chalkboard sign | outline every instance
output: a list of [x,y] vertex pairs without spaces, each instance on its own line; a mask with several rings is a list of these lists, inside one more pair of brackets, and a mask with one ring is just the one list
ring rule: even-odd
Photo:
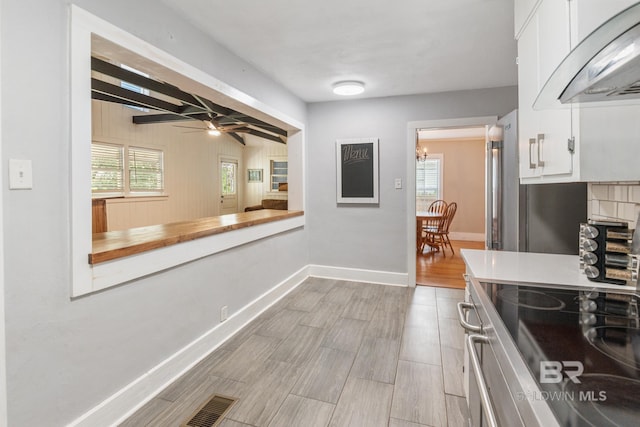
[[336,145],[337,173],[337,203],[378,203],[378,140],[374,138],[361,138],[359,139],[348,139],[338,140]]

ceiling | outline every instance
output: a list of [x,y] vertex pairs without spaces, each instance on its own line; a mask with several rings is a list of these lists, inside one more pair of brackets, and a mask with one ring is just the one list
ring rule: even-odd
[[331,92],[332,83],[344,80],[358,80],[365,83],[366,92],[355,97],[377,97],[508,86],[517,84],[516,45],[513,35],[513,0],[400,0],[393,2],[378,0],[327,0],[313,1],[271,0],[267,1],[161,0],[179,14],[233,52],[281,84],[306,102],[314,102],[345,99]]

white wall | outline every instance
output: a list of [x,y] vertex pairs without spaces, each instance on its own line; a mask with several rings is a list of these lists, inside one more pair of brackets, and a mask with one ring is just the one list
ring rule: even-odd
[[[4,232],[7,368],[8,424],[12,426],[40,425],[53,426],[65,425],[92,408],[216,325],[221,305],[228,305],[230,315],[308,263],[306,230],[298,229],[246,245],[98,293],[72,300],[70,296],[70,153],[68,0],[2,1],[1,77],[2,107],[2,159],[20,158],[33,160],[33,190],[17,191],[2,187]],[[304,124],[306,112],[304,103],[183,21],[159,1],[85,0],[74,3],[245,92]]]
[[[406,182],[401,190],[394,189],[394,178],[401,178],[405,183],[407,156],[415,154],[406,152],[408,122],[415,121],[494,115],[502,116],[517,107],[517,87],[501,88],[411,96],[310,104],[309,109],[308,179],[307,200],[307,221],[310,237],[310,259],[313,264],[339,266],[393,272],[406,272],[408,259],[407,246]],[[380,206],[336,206],[336,193],[335,142],[338,138],[376,137],[380,139]]]

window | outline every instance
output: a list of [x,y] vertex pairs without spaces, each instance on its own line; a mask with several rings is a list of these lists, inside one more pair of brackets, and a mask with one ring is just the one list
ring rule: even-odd
[[[122,196],[128,194],[163,194],[164,187],[163,151],[152,149],[94,142],[91,146],[91,185],[93,196]],[[124,162],[125,156],[128,160],[128,167],[125,172]]]
[[270,166],[271,178],[270,191],[286,191],[281,189],[288,181],[288,161],[274,160],[270,160]]
[[159,150],[134,147],[128,147],[129,167],[129,192],[162,193],[164,189],[163,156],[163,152]]
[[425,210],[429,203],[438,199],[442,199],[442,154],[429,154],[429,157],[424,161],[416,161],[416,199],[417,210]]
[[93,193],[121,195],[124,194],[124,146],[98,143],[92,143],[91,148],[91,188]]
[[[140,94],[149,95],[149,90],[142,87],[125,81],[120,81],[120,87]],[[124,69],[148,78],[150,74],[148,74],[126,65],[127,64],[121,64],[120,67]],[[127,107],[135,109],[144,112],[148,112],[149,109],[141,107],[131,105],[127,105]]]
[[237,192],[237,163],[228,161],[221,161],[220,165],[221,169],[221,180],[222,186],[221,190],[223,196],[230,195],[235,195]]

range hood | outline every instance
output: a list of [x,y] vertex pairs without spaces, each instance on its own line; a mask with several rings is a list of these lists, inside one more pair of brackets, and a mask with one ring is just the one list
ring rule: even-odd
[[574,48],[553,73],[540,92],[534,104],[534,109],[543,109],[555,107],[562,104],[602,101],[623,101],[640,98],[640,3],[637,3],[610,19],[587,36],[579,45]]

